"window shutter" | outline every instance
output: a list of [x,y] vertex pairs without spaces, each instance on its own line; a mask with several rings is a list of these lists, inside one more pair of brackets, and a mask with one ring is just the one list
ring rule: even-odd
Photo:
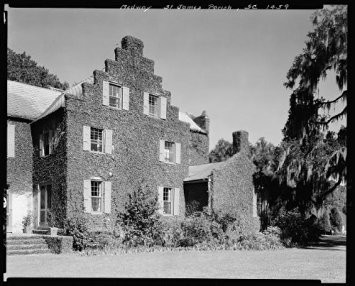
[[112,154],[112,130],[106,129],[105,130],[105,153]]
[[103,105],[109,106],[109,82],[105,81],[103,81]]
[[84,211],[87,212],[91,212],[91,181],[89,180],[84,180]]
[[181,143],[175,143],[175,151],[176,161],[174,161],[178,164],[182,163],[181,162]]
[[165,162],[163,161],[165,161],[164,158],[165,142],[164,140],[160,140],[159,151],[159,161]]
[[104,181],[104,212],[107,213],[111,213],[111,187],[112,185],[110,181],[106,181],[105,183]]
[[163,97],[160,97],[160,118],[165,119],[166,119],[167,105],[167,98]]
[[15,157],[15,125],[11,124],[8,124],[7,127],[7,157]]
[[39,145],[40,155],[41,157],[44,156],[44,144],[43,137],[43,133],[39,135]]
[[175,188],[174,191],[174,198],[173,202],[174,206],[174,213],[172,214],[176,215],[179,215],[179,210],[180,194],[180,190],[179,188]]
[[122,87],[123,93],[122,92],[123,99],[123,103],[122,108],[126,110],[129,110],[129,88],[127,87]]
[[143,105],[144,103],[143,109],[144,107],[143,111],[145,115],[146,113],[148,116],[149,112],[149,93],[145,92],[144,93],[144,101]]
[[84,124],[83,129],[83,150],[89,150],[89,152],[91,148],[90,147],[91,140],[90,139],[90,134],[91,130],[90,126],[85,126]]
[[164,187],[163,189],[163,187],[158,187],[158,202],[159,206],[158,213],[162,214],[164,213],[163,209],[164,210],[163,192]]

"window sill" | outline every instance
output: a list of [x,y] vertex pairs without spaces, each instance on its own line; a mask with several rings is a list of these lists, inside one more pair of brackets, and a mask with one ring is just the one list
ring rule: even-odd
[[165,161],[160,161],[163,163],[170,165],[177,165],[179,164],[175,162]]
[[104,213],[102,212],[96,212],[92,211],[91,213],[90,211],[90,214],[95,215],[101,215]]

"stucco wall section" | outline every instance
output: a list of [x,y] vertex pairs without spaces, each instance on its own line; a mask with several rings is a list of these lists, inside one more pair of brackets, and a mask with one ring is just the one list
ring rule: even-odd
[[32,153],[33,151],[31,135],[31,128],[29,123],[27,122],[14,119],[9,119],[7,123],[15,125],[15,157],[7,158],[7,180],[10,185],[9,192],[16,194],[22,194],[32,192]]

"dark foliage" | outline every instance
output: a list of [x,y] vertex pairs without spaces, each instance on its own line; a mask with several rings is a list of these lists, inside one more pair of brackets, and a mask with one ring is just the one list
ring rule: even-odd
[[25,53],[19,54],[8,48],[7,53],[7,68],[8,70],[7,79],[32,85],[47,88],[52,87],[64,90],[68,88],[69,84],[67,82],[61,83],[58,78],[56,75],[52,74],[44,67],[39,66],[36,62],[32,60],[30,56]]

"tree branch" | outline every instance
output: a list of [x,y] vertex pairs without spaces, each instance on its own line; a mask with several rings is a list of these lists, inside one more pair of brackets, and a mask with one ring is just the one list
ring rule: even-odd
[[347,90],[344,90],[341,95],[336,98],[336,99],[329,101],[319,102],[318,105],[321,106],[328,105],[336,102],[340,99],[347,96]]
[[340,119],[338,118],[344,116],[347,114],[347,106],[345,106],[343,110],[339,113],[331,117],[327,120],[323,122],[321,121],[314,121],[315,124],[323,125],[327,125],[332,121]]

